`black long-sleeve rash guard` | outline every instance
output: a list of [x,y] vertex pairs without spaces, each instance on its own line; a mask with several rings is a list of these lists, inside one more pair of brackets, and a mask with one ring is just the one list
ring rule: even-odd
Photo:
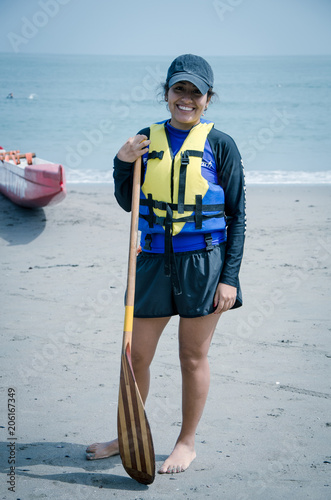
[[[213,128],[207,137],[216,161],[218,176],[218,180],[224,191],[225,199],[225,210],[227,229],[226,256],[219,282],[239,288],[239,283],[238,277],[243,254],[245,236],[246,222],[245,210],[246,206],[246,196],[244,172],[241,156],[233,139],[224,133]],[[115,196],[118,203],[125,211],[130,212],[131,208],[133,173],[133,163],[129,163],[119,160],[116,155],[114,162],[114,172]],[[148,127],[139,132],[149,138],[150,134]]]

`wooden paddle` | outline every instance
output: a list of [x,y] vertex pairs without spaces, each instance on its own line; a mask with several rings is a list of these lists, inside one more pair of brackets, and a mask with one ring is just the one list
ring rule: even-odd
[[138,226],[141,172],[141,158],[139,157],[134,166],[130,238],[125,313],[122,349],[117,425],[120,454],[124,468],[130,477],[143,484],[151,484],[155,477],[155,456],[151,432],[139,390],[135,378],[131,361],[131,348],[134,305],[137,249]]

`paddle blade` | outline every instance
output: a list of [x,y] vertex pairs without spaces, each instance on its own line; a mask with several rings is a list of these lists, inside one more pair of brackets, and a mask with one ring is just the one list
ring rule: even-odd
[[150,427],[147,418],[144,407],[134,375],[132,368],[130,346],[128,343],[123,353],[122,351],[120,382],[118,409],[118,435],[120,455],[124,468],[130,477],[143,484],[151,484],[155,478],[155,457],[153,444]]

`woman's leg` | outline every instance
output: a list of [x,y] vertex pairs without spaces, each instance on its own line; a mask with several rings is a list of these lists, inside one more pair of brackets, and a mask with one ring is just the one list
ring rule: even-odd
[[[166,317],[164,318],[134,318],[133,326],[132,345],[131,355],[133,368],[138,387],[144,404],[148,395],[150,380],[150,370],[149,368],[154,356],[159,339],[164,329],[170,318]],[[95,443],[91,445],[86,449],[87,459],[92,460],[105,458],[119,453],[118,439],[111,440],[113,441],[102,443]]]
[[196,318],[180,318],[179,331],[179,349],[182,377],[182,427],[177,441],[174,450],[159,470],[160,473],[164,473],[181,472],[186,470],[196,455],[195,450],[195,435],[197,426],[203,412],[209,388],[210,376],[208,359],[207,357],[210,344],[220,315],[211,314],[207,316]]
[[138,387],[143,401],[145,403],[149,392],[150,376],[150,365],[154,357],[158,342],[163,331],[170,319],[170,317],[164,317],[162,318],[134,318],[132,342],[132,350],[131,355],[133,368]]

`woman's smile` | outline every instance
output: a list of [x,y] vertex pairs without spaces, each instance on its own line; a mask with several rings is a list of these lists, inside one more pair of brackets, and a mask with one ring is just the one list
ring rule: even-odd
[[194,108],[192,107],[187,107],[180,105],[178,105],[178,107],[180,110],[187,111],[193,111]]

